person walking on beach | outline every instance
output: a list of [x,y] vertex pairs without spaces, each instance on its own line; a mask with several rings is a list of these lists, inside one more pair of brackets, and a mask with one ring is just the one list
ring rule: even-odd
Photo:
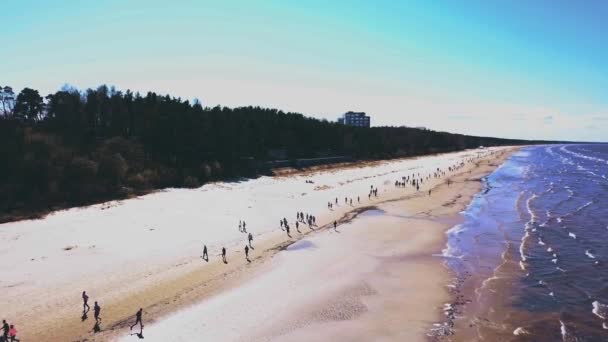
[[290,230],[289,225],[286,225],[286,231],[288,236],[291,237],[290,234]]
[[334,221],[334,230],[337,230],[337,221]]
[[225,247],[222,247],[222,257],[223,261],[226,265],[227,262],[226,257],[226,251]]
[[136,316],[136,320],[134,324],[130,327],[130,330],[139,323],[140,324],[140,328],[143,328],[144,326],[142,320],[142,316],[143,310],[141,307],[137,312],[135,316]]
[[297,220],[295,224],[296,225],[296,229],[299,233],[299,223]]
[[250,234],[249,232],[248,237],[249,246],[253,249],[252,245],[253,237],[251,233]]
[[428,191],[429,196],[431,196],[431,189],[429,189],[429,193]]
[[90,305],[89,307],[88,302],[89,297],[86,293],[86,291],[83,291],[82,295],[83,303],[83,312],[87,313],[90,309]]
[[249,263],[250,262],[249,257],[249,247],[247,244],[244,249],[245,251],[246,259]]
[[11,342],[18,342],[21,340],[17,339],[17,331],[14,325],[10,325],[9,333],[10,339]]
[[239,232],[242,232],[242,223],[240,219],[239,221],[239,227],[238,225],[239,229]]
[[98,303],[99,302],[95,301],[94,306],[94,317],[97,323],[99,323],[101,321],[100,316],[100,312],[101,308]]
[[6,321],[6,320],[1,321],[3,322],[2,328],[3,330],[3,339],[4,341],[8,341],[9,333],[10,329],[9,325]]
[[280,220],[280,224],[281,230],[284,230],[284,225],[283,220]]
[[243,221],[243,227],[242,232],[246,233],[247,232],[246,229],[246,223],[247,222]]
[[208,262],[209,258],[208,257],[208,252],[207,247],[208,246],[204,245],[202,258],[206,261]]

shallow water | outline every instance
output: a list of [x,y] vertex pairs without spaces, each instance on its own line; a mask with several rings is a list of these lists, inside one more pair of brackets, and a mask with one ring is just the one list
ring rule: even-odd
[[457,334],[466,339],[480,340],[553,341],[608,341],[608,245],[608,145],[553,145],[527,148],[513,155],[506,163],[487,178],[485,189],[471,203],[463,213],[464,222],[448,231],[448,247],[444,251],[448,265],[457,273],[462,293],[469,293],[471,303],[467,304]]

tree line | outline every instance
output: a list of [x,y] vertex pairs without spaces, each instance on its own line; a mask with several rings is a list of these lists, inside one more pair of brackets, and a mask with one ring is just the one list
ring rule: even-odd
[[525,141],[470,136],[403,127],[380,127],[364,128],[347,126],[294,113],[259,107],[204,107],[198,102],[150,92],[144,94],[102,85],[96,89],[79,90],[68,86],[43,98],[36,89],[25,88],[16,95],[10,87],[0,87],[0,222],[30,216],[56,209],[142,194],[152,190],[170,187],[197,187],[209,181],[253,177],[268,170],[259,169],[260,162],[280,157],[290,159],[338,155],[357,159],[381,159],[459,150],[474,147],[529,143]]

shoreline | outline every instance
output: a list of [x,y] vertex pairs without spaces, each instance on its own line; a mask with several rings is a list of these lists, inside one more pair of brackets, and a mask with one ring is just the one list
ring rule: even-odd
[[[79,321],[65,319],[72,316],[70,306],[77,307],[78,300],[72,300],[72,304],[61,302],[58,309],[50,317],[30,326],[29,332],[21,326],[22,335],[31,339],[40,336],[54,340],[76,340],[73,336],[80,336],[81,340],[107,340],[125,332],[117,331],[129,324],[135,307],[144,306],[145,320],[151,323],[192,304],[238,287],[244,278],[255,277],[265,272],[268,266],[266,262],[279,252],[304,237],[311,236],[312,231],[304,227],[301,235],[294,239],[286,239],[284,233],[277,229],[272,232],[264,233],[260,243],[255,239],[252,264],[245,264],[242,251],[229,254],[229,271],[217,261],[210,262],[202,268],[200,263],[190,257],[185,259],[181,263],[169,262],[175,266],[156,274],[146,269],[148,281],[131,283],[124,289],[101,298],[103,308],[102,317],[112,317],[111,321],[103,321],[101,333],[94,335]],[[380,194],[380,199],[375,201],[364,201],[360,207],[341,206],[334,210],[317,216],[317,221],[327,223],[315,230],[325,231],[332,219],[340,217],[343,223],[349,220],[354,211],[360,211],[364,208],[371,208],[380,203],[420,197],[423,191],[417,193],[408,189],[393,189],[389,183],[387,191],[386,183]],[[442,231],[443,247],[447,237]],[[113,284],[119,283],[124,280],[118,277]],[[518,148],[502,148],[511,152]],[[214,255],[215,250],[210,250],[210,256]],[[38,331],[44,335],[36,335],[34,331]],[[445,182],[444,177],[436,183]],[[95,290],[102,292],[103,286]],[[463,174],[467,168],[456,174]],[[160,264],[159,269],[167,267]],[[428,157],[421,157],[423,161]],[[479,168],[472,165],[471,168]]]

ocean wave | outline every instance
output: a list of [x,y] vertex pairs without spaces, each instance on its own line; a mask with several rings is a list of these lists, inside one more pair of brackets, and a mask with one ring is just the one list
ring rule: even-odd
[[608,305],[601,303],[597,300],[592,303],[593,310],[592,308],[592,313],[602,319],[607,319],[608,315]]
[[525,328],[520,327],[516,328],[513,332],[513,335],[517,336],[527,334],[529,333],[524,329]]
[[559,149],[562,151],[576,157],[583,159],[590,160],[602,163],[607,163],[608,165],[608,161],[604,160],[604,159],[586,155],[576,152],[572,151],[567,149],[566,146],[563,146]]
[[521,240],[521,243],[519,247],[520,257],[522,261],[526,261],[527,258],[526,257],[524,249],[525,249],[525,245],[530,235],[528,230],[526,230],[524,235]]
[[534,194],[526,200],[526,208],[530,216],[531,217],[529,222],[532,223],[536,222],[538,218],[537,214],[533,211],[531,205],[533,201],[537,198],[538,198],[538,195]]

